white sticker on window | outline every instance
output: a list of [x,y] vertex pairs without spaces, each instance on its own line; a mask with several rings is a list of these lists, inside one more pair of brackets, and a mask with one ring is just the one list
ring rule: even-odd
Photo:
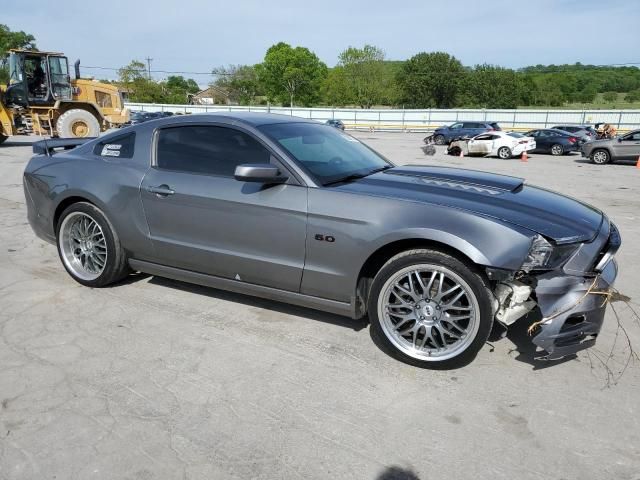
[[120,151],[122,145],[118,144],[105,144],[102,150],[101,155],[104,156],[110,156],[119,157],[121,152]]

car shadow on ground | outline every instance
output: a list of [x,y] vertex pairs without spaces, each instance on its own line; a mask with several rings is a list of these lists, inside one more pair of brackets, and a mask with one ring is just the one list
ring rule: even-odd
[[[543,353],[537,350],[536,345],[532,342],[533,336],[529,335],[528,329],[531,324],[541,319],[542,317],[539,311],[535,310],[528,315],[517,321],[506,330],[506,337],[516,346],[508,352],[511,356],[515,355],[515,360],[532,365],[534,370],[540,370],[559,365],[575,359],[578,357],[574,354],[557,360],[549,360],[535,359]],[[499,326],[502,330],[502,336],[504,336],[504,327]],[[493,334],[497,328],[494,323],[494,329]]]
[[[179,281],[157,276],[151,276],[149,283],[161,286],[179,290],[215,299],[239,303],[246,306],[254,307],[288,315],[292,315],[306,318],[359,331],[365,328],[368,324],[367,318],[356,320],[338,315],[280,302],[242,294]],[[126,278],[124,282],[129,281]]]
[[375,480],[420,480],[419,476],[411,470],[395,466],[391,466],[385,468],[376,478]]
[[[617,160],[609,163],[605,165],[597,165],[608,168],[615,167],[632,167],[637,165],[637,159],[635,160]],[[583,157],[581,157],[574,159],[574,163],[587,164],[596,165],[592,161]]]

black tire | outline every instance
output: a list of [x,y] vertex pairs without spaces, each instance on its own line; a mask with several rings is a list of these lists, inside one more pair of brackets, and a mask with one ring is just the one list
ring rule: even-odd
[[[56,243],[60,259],[65,269],[74,280],[83,285],[90,287],[103,287],[118,281],[127,276],[130,271],[128,264],[126,253],[121,244],[119,238],[112,225],[99,208],[89,203],[85,202],[79,202],[71,205],[64,210],[60,216],[56,226]],[[98,224],[102,231],[106,245],[106,261],[102,271],[97,278],[91,279],[85,279],[78,276],[69,266],[65,260],[61,245],[61,228],[66,218],[71,215],[79,213],[87,215]]]
[[501,159],[509,159],[513,157],[512,152],[510,148],[506,147],[500,147],[497,152],[497,156]]
[[56,123],[56,128],[58,136],[62,138],[74,138],[97,137],[100,133],[100,125],[98,119],[89,111],[81,109],[71,109],[62,114],[58,119]]
[[[441,251],[430,249],[416,249],[403,252],[395,256],[385,263],[376,276],[372,284],[368,300],[368,313],[371,326],[371,334],[374,341],[382,350],[397,359],[408,364],[423,368],[436,369],[450,369],[462,367],[472,361],[487,340],[493,326],[493,296],[490,289],[488,279],[473,265]],[[478,309],[478,325],[475,337],[469,339],[465,349],[458,352],[452,357],[444,359],[433,359],[425,360],[409,356],[391,341],[382,324],[379,313],[384,294],[383,287],[406,268],[422,264],[440,266],[454,273],[463,280],[476,301]]]
[[434,138],[434,143],[435,141],[436,145],[444,145],[446,144],[446,140],[444,136],[442,135],[436,135]]
[[550,151],[551,155],[556,156],[560,156],[564,154],[564,147],[560,144],[553,144],[550,149]]
[[604,165],[611,162],[611,156],[606,149],[596,149],[591,153],[590,160],[595,164],[600,165]]
[[0,144],[4,143],[8,138],[9,137],[2,134],[0,134]]

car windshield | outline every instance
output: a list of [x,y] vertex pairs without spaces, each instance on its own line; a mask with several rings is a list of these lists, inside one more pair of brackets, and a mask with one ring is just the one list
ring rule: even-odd
[[337,129],[320,124],[304,123],[279,123],[277,124],[264,125],[258,128],[285,149],[309,173],[323,185],[365,176],[392,166],[388,161],[353,137]]
[[524,135],[520,133],[516,132],[510,132],[506,134],[508,135],[515,138],[519,138],[524,137]]

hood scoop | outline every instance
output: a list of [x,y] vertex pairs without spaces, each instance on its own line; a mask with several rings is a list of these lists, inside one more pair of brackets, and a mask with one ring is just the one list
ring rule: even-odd
[[408,176],[420,179],[424,183],[435,186],[462,189],[468,191],[472,191],[492,195],[498,195],[507,192],[514,192],[523,186],[524,182],[522,178],[513,177],[483,172],[446,167],[440,167],[420,166],[412,167],[405,166],[401,167],[396,167],[383,173],[390,175],[395,175]]

